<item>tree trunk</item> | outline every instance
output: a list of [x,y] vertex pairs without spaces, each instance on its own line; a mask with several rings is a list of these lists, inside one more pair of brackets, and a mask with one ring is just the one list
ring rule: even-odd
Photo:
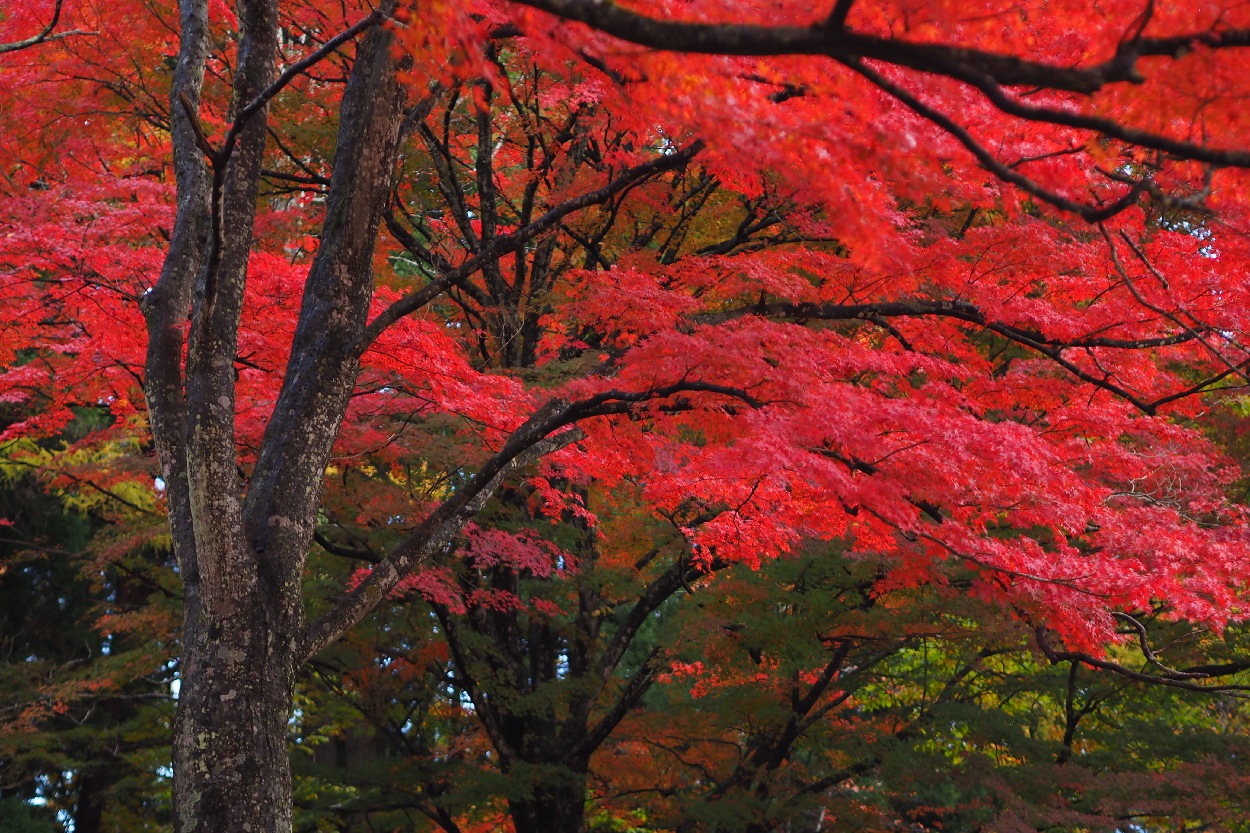
[[[377,24],[395,8],[390,0],[342,36],[363,34],[340,105],[338,137],[319,248],[309,273],[281,389],[251,472],[243,474],[236,453],[234,368],[259,182],[267,137],[267,103],[283,81],[277,77],[277,0],[237,0],[239,39],[231,112],[234,121],[221,148],[208,147],[196,125],[209,42],[207,0],[181,0],[181,45],[171,102],[179,212],[161,278],[142,303],[150,334],[144,385],[155,444],[160,457],[174,542],[185,593],[181,687],[175,731],[173,800],[175,833],[290,833],[292,818],[291,783],[286,736],[297,669],[301,663],[354,625],[417,563],[443,547],[512,471],[578,438],[576,432],[547,436],[570,422],[563,402],[554,401],[533,415],[470,481],[438,509],[359,585],[310,628],[305,624],[300,585],[330,453],[354,387],[361,353],[376,335],[368,330],[376,237],[391,190],[406,102],[390,30]],[[534,801],[529,830],[581,830],[585,767],[571,781]],[[425,117],[434,96],[406,113],[414,124]]]
[[517,833],[582,833],[584,829],[586,783],[587,773],[562,767],[560,772],[542,771],[534,780],[534,788],[531,798],[509,800],[509,810]]
[[73,833],[100,833],[105,804],[105,790],[116,781],[115,771],[97,766],[89,766],[81,769],[78,773],[79,784],[76,804],[73,819]]
[[290,833],[292,816],[291,780],[286,735],[292,700],[296,665],[291,639],[281,637],[262,599],[251,605],[240,605],[235,613],[205,627],[196,628],[195,642],[184,645],[182,684],[173,754],[176,777],[174,784],[175,830],[179,833]]
[[[371,24],[358,50],[341,106],[338,143],[321,245],[311,270],[279,402],[248,485],[241,481],[235,450],[233,367],[267,122],[265,102],[276,76],[277,4],[272,0],[238,0],[239,56],[233,85],[234,141],[213,152],[211,183],[189,114],[199,100],[208,37],[206,0],[182,0],[182,43],[173,99],[180,207],[177,228],[160,282],[146,299],[150,338],[145,389],[168,490],[174,543],[186,591],[180,695],[174,742],[174,826],[176,833],[289,833],[293,819],[287,735],[296,672],[307,652],[301,581],[327,460],[355,380],[358,336],[367,321],[372,285],[372,259],[381,213],[388,197],[404,101],[388,30]],[[193,309],[184,369],[179,363],[188,306]]]

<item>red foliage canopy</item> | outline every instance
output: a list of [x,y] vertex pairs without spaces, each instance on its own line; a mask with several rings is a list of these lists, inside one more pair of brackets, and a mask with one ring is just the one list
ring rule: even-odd
[[[1243,614],[1250,550],[1245,510],[1227,495],[1241,470],[1202,433],[1206,408],[1235,406],[1247,363],[1247,145],[1246,9],[1215,3],[978,3],[625,2],[534,0],[524,3],[431,3],[387,21],[409,54],[410,135],[442,141],[449,167],[477,165],[478,182],[457,194],[441,171],[400,185],[395,204],[425,214],[423,252],[435,270],[405,270],[402,238],[383,244],[357,387],[336,445],[335,458],[394,463],[407,456],[403,426],[450,414],[473,428],[461,469],[484,459],[470,445],[501,449],[522,424],[585,435],[543,463],[542,494],[555,503],[567,482],[638,483],[652,511],[681,521],[696,559],[759,562],[809,539],[849,539],[855,550],[895,554],[889,585],[940,580],[932,565],[958,558],[978,575],[973,589],[1084,651],[1113,639],[1113,611],[1157,607],[1216,627]],[[142,432],[145,333],[138,305],[156,282],[177,208],[170,178],[169,62],[178,21],[144,4],[80,1],[60,11],[65,36],[5,57],[0,73],[0,399],[26,415],[0,434],[8,454],[61,432],[81,407],[107,407],[115,419],[80,443],[94,447]],[[270,145],[240,327],[235,402],[238,465],[250,472],[283,375],[330,174],[324,120],[341,94],[336,55],[292,77],[272,101]],[[218,2],[209,11],[217,39],[198,121],[208,151],[227,143],[238,105],[227,105],[234,13]],[[312,0],[282,9],[281,60],[290,68],[366,13]],[[722,214],[668,247],[643,225],[695,204],[681,178],[696,167],[716,187]],[[603,226],[599,249],[537,288],[526,269]],[[13,44],[40,31],[54,4],[41,0],[6,11],[0,41]],[[541,122],[527,123],[522,108],[492,121],[484,108],[528,95],[529,65],[546,74]],[[505,297],[535,318],[532,356],[507,359]],[[521,539],[490,557],[543,558],[543,549]],[[455,89],[476,101],[479,118],[453,116]],[[407,523],[433,509],[433,498],[402,513]]]

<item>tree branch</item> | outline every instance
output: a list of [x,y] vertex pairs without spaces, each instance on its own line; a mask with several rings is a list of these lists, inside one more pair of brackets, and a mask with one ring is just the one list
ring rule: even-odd
[[838,0],[827,19],[823,23],[824,27],[832,31],[838,31],[843,29],[847,19],[855,0]]
[[1145,413],[1154,414],[1163,405],[1201,392],[1231,375],[1240,374],[1250,366],[1250,358],[1182,391],[1149,401],[1110,381],[1085,370],[1063,356],[1063,351],[1076,348],[1098,348],[1136,350],[1178,345],[1198,339],[1200,335],[1194,328],[1185,326],[1182,332],[1170,335],[1135,339],[1118,339],[1093,336],[1065,341],[1051,338],[1035,331],[988,319],[978,307],[965,301],[916,299],[903,301],[857,304],[828,304],[780,302],[693,316],[692,320],[698,323],[718,323],[747,315],[792,319],[839,320],[875,320],[899,317],[948,317],[974,324],[1046,356],[1082,380],[1123,399]]
[[541,408],[470,481],[451,498],[438,507],[410,536],[394,548],[353,591],[349,593],[329,612],[311,626],[303,639],[298,654],[306,660],[337,639],[367,615],[411,570],[443,547],[473,517],[478,514],[508,476],[529,464],[582,438],[581,431],[573,430],[547,437],[550,412]]
[[1112,58],[1100,64],[1079,67],[1029,60],[1013,55],[943,44],[913,42],[869,35],[830,26],[850,4],[839,2],[830,18],[808,26],[765,26],[727,22],[705,23],[654,18],[627,9],[609,0],[512,0],[518,4],[536,8],[565,19],[580,22],[617,38],[654,49],[692,53],[766,57],[788,55],[825,56],[843,62],[877,60],[922,72],[966,80],[968,72],[976,72],[1000,85],[1044,88],[1090,95],[1112,83],[1139,83],[1143,80],[1135,65],[1141,57],[1179,57],[1198,44],[1213,50],[1250,47],[1250,29],[1209,30],[1156,38],[1131,39],[1121,44]]
[[251,117],[263,108],[283,89],[302,73],[330,55],[340,46],[372,26],[381,22],[387,18],[381,10],[375,10],[350,27],[324,43],[321,47],[290,66],[278,76],[275,80],[236,112],[235,118],[228,131],[219,155],[221,163],[227,161],[232,153],[241,131]]
[[555,226],[566,216],[581,209],[603,202],[642,179],[667,171],[683,167],[704,148],[704,142],[699,140],[679,151],[662,155],[652,160],[629,169],[603,187],[568,200],[551,209],[529,224],[507,235],[495,237],[469,260],[418,290],[394,302],[371,322],[362,334],[357,345],[358,353],[363,353],[390,326],[405,316],[419,309],[453,286],[458,285],[485,265],[518,248],[537,235]]
[[1142,193],[1149,189],[1149,179],[1143,179],[1133,184],[1124,195],[1109,205],[1093,206],[1073,200],[1044,188],[1035,181],[999,160],[972,136],[970,132],[947,115],[925,104],[913,95],[856,60],[845,65],[902,103],[917,114],[936,125],[960,142],[977,160],[980,165],[1000,180],[1015,185],[1030,195],[1061,210],[1077,214],[1090,223],[1102,222],[1134,205]]
[[1165,669],[1161,674],[1152,674],[1136,671],[1121,664],[1096,657],[1085,652],[1056,649],[1051,643],[1044,627],[1035,627],[1035,639],[1044,656],[1053,664],[1064,662],[1079,662],[1094,668],[1112,672],[1135,681],[1213,694],[1225,694],[1242,698],[1250,698],[1250,685],[1204,685],[1196,681],[1210,677],[1196,671],[1176,672]]
[[43,43],[78,35],[95,34],[97,33],[84,30],[73,30],[57,33],[53,32],[59,22],[64,0],[56,0],[52,19],[38,34],[22,40],[6,43],[0,43],[0,55],[32,47]]
[[[711,23],[661,19],[634,12],[608,0],[512,0],[518,4],[536,8],[565,19],[576,21],[626,41],[659,50],[739,56],[825,56],[863,73],[862,62],[868,60],[958,80],[977,88],[998,110],[1018,118],[1096,132],[1138,146],[1220,166],[1250,167],[1250,150],[1213,148],[1122,124],[1114,120],[1073,110],[1027,104],[1008,94],[1005,88],[1018,87],[1092,95],[1110,84],[1144,82],[1137,65],[1142,57],[1180,58],[1196,46],[1211,50],[1250,48],[1250,29],[1205,30],[1157,38],[1130,37],[1121,43],[1109,61],[1084,67],[1030,60],[1013,55],[938,43],[922,43],[858,33],[844,26],[851,3],[840,0],[828,18],[808,26],[764,26],[729,22]],[[932,111],[924,116],[937,123],[935,115],[953,125],[946,116]],[[976,153],[965,134],[951,133]],[[1000,165],[991,169],[1001,177]]]
[[682,380],[671,384],[634,392],[612,390],[575,402],[559,399],[550,400],[533,414],[456,494],[434,510],[410,536],[396,546],[355,589],[350,592],[330,611],[310,627],[301,642],[299,655],[306,660],[337,639],[370,612],[415,567],[443,548],[466,523],[481,511],[494,493],[510,474],[584,437],[577,428],[557,433],[583,419],[628,412],[633,405],[645,401],[665,398],[686,392],[710,392],[736,398],[758,408],[766,405],[740,389],[693,380]]
[[327,552],[338,557],[364,561],[375,564],[379,563],[382,559],[371,550],[364,548],[356,548],[338,544],[332,541],[319,531],[314,530],[313,535],[314,542]]

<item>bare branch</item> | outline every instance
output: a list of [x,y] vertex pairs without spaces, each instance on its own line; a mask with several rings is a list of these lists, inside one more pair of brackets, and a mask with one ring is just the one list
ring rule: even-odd
[[1052,339],[1035,331],[988,319],[978,307],[965,301],[916,299],[903,301],[857,304],[775,303],[745,307],[692,317],[697,323],[716,323],[748,315],[791,319],[838,320],[867,320],[878,324],[877,319],[900,317],[942,317],[953,318],[976,325],[1044,355],[1080,379],[1123,399],[1145,413],[1153,414],[1163,405],[1204,391],[1233,374],[1240,374],[1250,366],[1250,359],[1230,366],[1224,371],[1181,391],[1150,401],[1144,399],[1107,378],[1095,375],[1063,356],[1064,351],[1072,348],[1143,349],[1177,345],[1198,339],[1200,335],[1193,327],[1184,326],[1181,332],[1170,335],[1138,339],[1117,339],[1093,336],[1069,340]]
[[383,560],[371,550],[363,547],[356,548],[335,543],[319,531],[313,530],[313,541],[327,552],[338,557],[364,561],[375,564]]
[[973,137],[969,131],[945,114],[925,104],[913,95],[860,62],[853,62],[846,65],[922,117],[938,126],[955,138],[976,158],[979,164],[1000,180],[1015,185],[1033,197],[1062,210],[1076,214],[1092,223],[1104,221],[1134,205],[1142,193],[1148,189],[1149,179],[1143,179],[1133,184],[1124,195],[1111,204],[1095,206],[1078,202],[1046,189],[1030,178],[1020,173],[1014,166],[1003,163]]
[[291,65],[253,99],[239,109],[233,122],[227,133],[220,155],[222,162],[226,161],[231,154],[240,132],[249,119],[263,108],[283,89],[302,73],[330,55],[340,46],[369,28],[385,20],[386,16],[380,10],[375,10],[350,27],[324,43],[321,47],[299,61]]
[[[1250,29],[1207,30],[1159,38],[1141,38],[1124,41],[1109,61],[1084,67],[1029,60],[1013,55],[943,44],[913,42],[858,33],[844,28],[832,28],[827,20],[808,26],[765,26],[727,22],[707,23],[653,18],[605,0],[514,0],[514,2],[585,24],[623,40],[655,49],[694,53],[765,57],[787,55],[825,56],[846,63],[864,59],[881,61],[922,72],[966,80],[974,72],[998,85],[1032,87],[1091,94],[1112,83],[1141,83],[1142,77],[1135,66],[1141,57],[1180,57],[1197,44],[1214,50],[1250,47]],[[836,21],[839,7],[850,3],[839,3],[830,19]],[[1232,152],[1250,159],[1250,154]]]
[[1172,679],[1201,679],[1211,676],[1203,672],[1185,671],[1177,671],[1163,664],[1151,648],[1149,642],[1149,636],[1145,625],[1133,616],[1122,612],[1112,612],[1114,617],[1129,624],[1137,632],[1139,647],[1147,661],[1161,670],[1164,675]]
[[729,22],[709,23],[652,18],[605,0],[513,0],[569,20],[578,21],[623,40],[656,49],[692,53],[766,57],[788,55],[825,56],[861,72],[862,61],[869,60],[962,81],[979,90],[998,109],[1017,118],[1092,131],[1139,146],[1219,166],[1250,167],[1250,150],[1213,148],[1159,134],[1079,111],[1024,103],[1006,92],[1009,87],[1035,88],[1089,95],[1115,83],[1141,83],[1144,79],[1137,66],[1142,57],[1180,58],[1198,45],[1209,50],[1242,49],[1250,46],[1250,29],[1205,30],[1159,38],[1127,37],[1108,61],[1090,66],[1061,65],[1026,59],[1013,55],[938,43],[923,43],[859,33],[844,27],[850,3],[840,1],[828,19],[808,26],[764,26]]
[[607,391],[576,402],[553,398],[532,415],[455,495],[436,508],[410,536],[395,547],[354,590],[347,594],[338,605],[310,627],[301,644],[300,655],[306,660],[340,637],[372,610],[415,567],[443,548],[470,519],[479,513],[506,478],[516,471],[584,437],[579,429],[561,430],[584,419],[627,412],[637,403],[670,397],[687,392],[715,393],[744,401],[756,408],[766,405],[740,389],[693,380],[681,381],[640,391]]
[[581,431],[573,430],[545,437],[549,414],[541,409],[513,437],[457,494],[441,505],[406,539],[375,567],[364,581],[342,599],[339,604],[310,627],[302,642],[299,653],[305,660],[313,656],[357,624],[414,568],[444,547],[459,530],[484,507],[494,493],[509,475],[531,463],[582,438]]
[[828,29],[837,31],[843,29],[850,11],[856,0],[837,0],[837,2],[823,25]]

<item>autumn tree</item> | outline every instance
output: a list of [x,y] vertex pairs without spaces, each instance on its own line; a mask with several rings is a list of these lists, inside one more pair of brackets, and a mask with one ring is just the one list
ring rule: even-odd
[[[32,408],[0,441],[55,436],[82,405],[108,410],[105,434],[149,428],[184,602],[173,796],[176,830],[290,829],[291,783],[286,736],[298,670],[354,627],[420,566],[438,558],[524,475],[536,511],[577,515],[593,530],[587,483],[611,499],[627,490],[656,518],[675,519],[689,565],[755,564],[813,540],[851,540],[850,553],[891,553],[886,583],[938,582],[952,560],[972,573],[962,592],[1012,611],[1051,662],[1079,662],[1181,688],[1209,687],[1203,672],[1134,671],[1106,654],[1122,615],[1152,611],[1217,628],[1240,616],[1247,558],[1243,511],[1223,491],[1238,469],[1191,422],[1208,392],[1244,377],[1244,258],[1243,12],[1219,7],[957,6],[953,4],[620,4],[574,0],[378,8],[241,0],[233,11],[207,0],[182,0],[177,18],[147,6],[54,8],[77,36],[46,39],[3,59],[3,305],[1,396]],[[411,490],[407,506],[375,509],[374,522],[403,534],[341,597],[307,615],[303,576],[336,454],[357,454],[385,427],[466,419],[481,440],[438,489]],[[698,252],[677,223],[634,230],[634,250],[596,232],[632,189],[704,176],[708,202],[721,187],[736,195],[736,231]],[[560,72],[588,113],[611,113],[608,134],[543,133],[500,59],[508,51]],[[435,241],[431,210],[397,188],[418,146],[456,229]],[[43,2],[4,18],[0,43],[22,43],[55,15]],[[498,138],[488,112],[495,97],[512,97],[521,141]],[[576,269],[552,283],[561,232],[583,248]],[[478,109],[466,131],[443,101],[459,95]],[[412,257],[378,241],[384,223]],[[785,239],[761,249],[752,242],[775,228]]]

